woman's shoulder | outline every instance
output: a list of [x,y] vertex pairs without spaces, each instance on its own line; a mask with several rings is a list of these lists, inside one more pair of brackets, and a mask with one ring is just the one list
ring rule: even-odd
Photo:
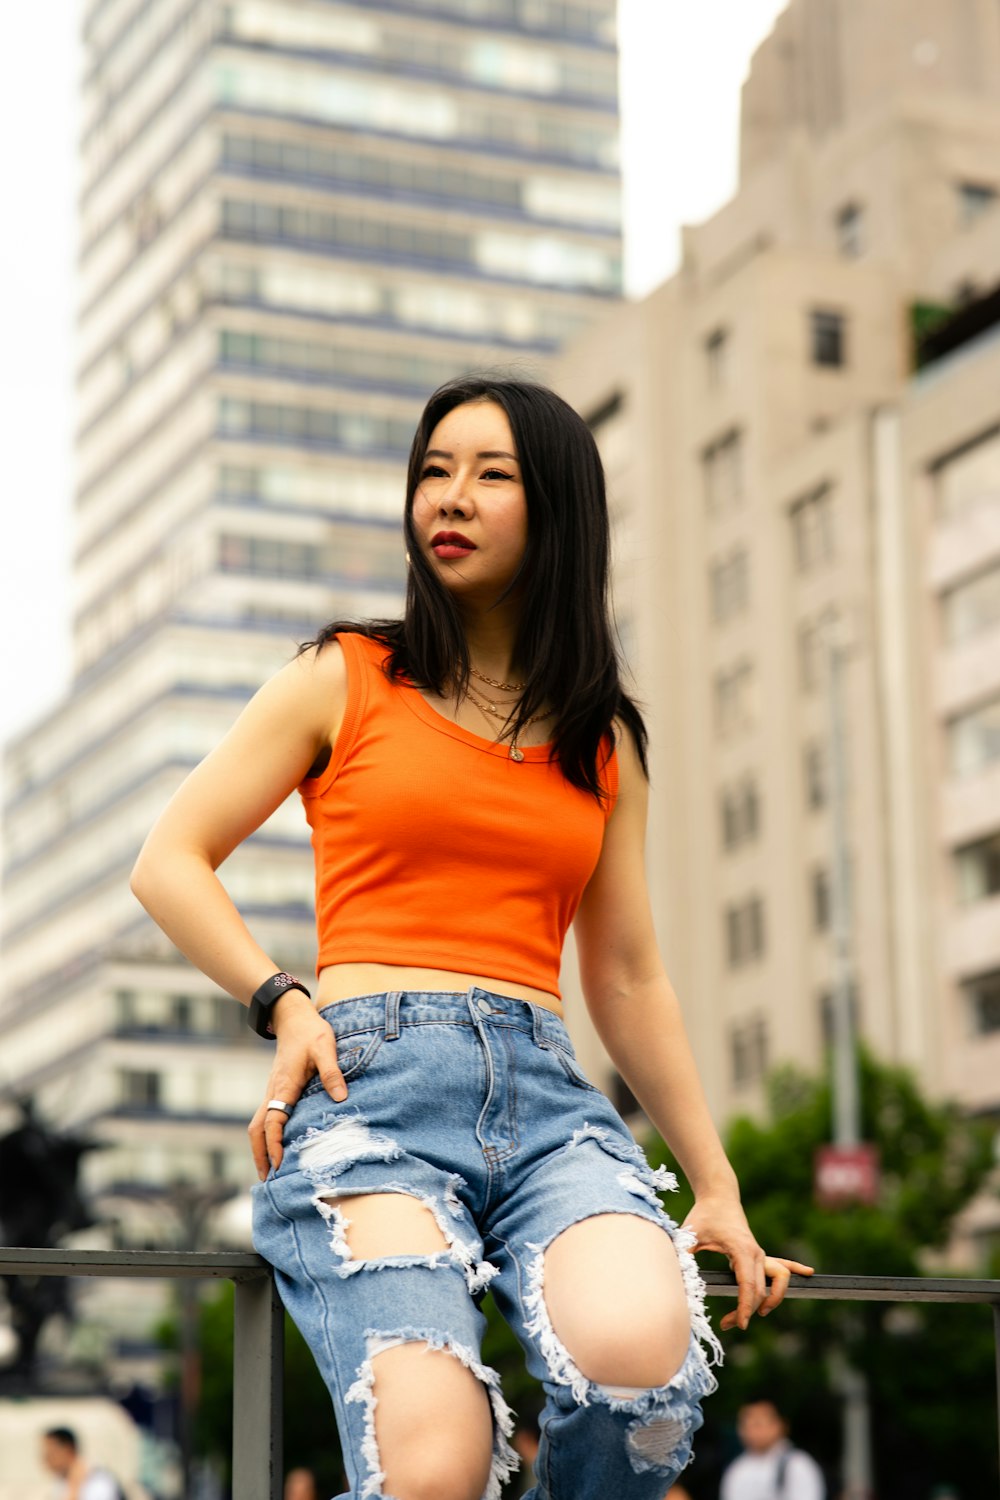
[[301,647],[292,664],[297,665],[300,672],[330,687],[346,685],[351,667],[357,662],[366,661],[382,665],[390,648],[360,627],[353,630],[345,629],[323,635]]
[[274,718],[309,724],[317,735],[324,737],[332,719],[339,719],[348,698],[348,670],[344,651],[335,639],[320,644],[311,643],[301,649],[265,683],[257,696],[262,708]]
[[391,649],[386,642],[358,627],[326,632],[315,641],[306,644],[285,670],[293,673],[298,681],[300,690],[324,717],[332,709],[338,723],[345,712],[358,714],[381,687],[388,691],[391,686],[384,668]]
[[340,639],[335,636],[325,640],[309,643],[301,648],[286,669],[296,673],[303,682],[328,689],[346,685],[347,677],[347,659]]
[[393,642],[379,624],[356,623],[328,627],[319,637],[302,648],[303,653],[321,656],[331,648],[341,654],[349,661],[363,659],[382,665],[393,650]]

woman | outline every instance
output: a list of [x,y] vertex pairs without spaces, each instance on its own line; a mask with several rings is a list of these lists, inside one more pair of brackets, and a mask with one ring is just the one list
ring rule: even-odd
[[[428,402],[410,452],[405,525],[409,572],[405,621],[328,628],[258,692],[224,740],[182,786],[148,838],[133,875],[134,892],[181,950],[222,988],[250,1005],[251,1025],[276,1038],[275,1066],[249,1133],[261,1183],[255,1190],[255,1244],[274,1265],[283,1298],[310,1343],[334,1401],[353,1498],[495,1500],[517,1460],[505,1440],[512,1423],[495,1374],[480,1363],[481,1297],[488,1284],[546,1390],[536,1500],[657,1500],[689,1458],[701,1397],[715,1387],[702,1344],[717,1356],[691,1246],[727,1253],[740,1283],[738,1306],[720,1326],[741,1326],[780,1303],[796,1263],[764,1256],[747,1226],[735,1180],[706,1107],[673,993],[656,948],[643,871],[646,783],[643,720],[622,688],[607,615],[608,524],[601,463],[586,424],[552,391],[516,380],[463,378],[440,388]],[[312,830],[317,869],[318,995],[281,973],[252,938],[213,871],[298,786]],[[674,1183],[649,1167],[609,1102],[580,1072],[561,1017],[558,977],[562,940],[573,919],[587,1005],[610,1055],[689,1176],[697,1201],[681,1232],[662,1210],[656,1191]]]

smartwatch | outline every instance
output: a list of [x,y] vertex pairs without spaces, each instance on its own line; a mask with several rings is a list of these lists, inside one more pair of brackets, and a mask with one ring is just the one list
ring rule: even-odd
[[300,991],[311,999],[310,991],[292,975],[283,971],[274,974],[257,988],[250,1000],[247,1017],[248,1024],[260,1037],[276,1042],[276,1035],[270,1026],[270,1013],[277,1000],[289,990],[294,989]]

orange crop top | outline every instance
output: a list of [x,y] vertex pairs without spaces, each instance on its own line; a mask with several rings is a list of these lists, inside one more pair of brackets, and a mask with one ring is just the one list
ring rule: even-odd
[[600,854],[605,824],[617,796],[618,766],[613,747],[601,771],[606,803],[568,782],[546,746],[523,746],[523,762],[511,761],[507,749],[446,719],[412,686],[391,681],[382,670],[387,648],[357,633],[337,635],[346,658],[348,686],[346,712],[327,767],[299,786],[312,836],[316,868],[316,903],[319,949],[317,970],[337,962],[377,962],[460,971],[520,983],[557,995],[563,939]]

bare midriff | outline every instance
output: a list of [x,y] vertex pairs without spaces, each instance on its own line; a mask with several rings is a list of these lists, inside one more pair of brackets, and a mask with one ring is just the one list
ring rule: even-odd
[[431,968],[413,967],[371,962],[352,962],[325,966],[320,973],[315,1003],[320,1008],[357,996],[396,991],[466,992],[472,985],[497,994],[534,1003],[563,1017],[562,1001],[552,993],[518,983],[486,976]]

